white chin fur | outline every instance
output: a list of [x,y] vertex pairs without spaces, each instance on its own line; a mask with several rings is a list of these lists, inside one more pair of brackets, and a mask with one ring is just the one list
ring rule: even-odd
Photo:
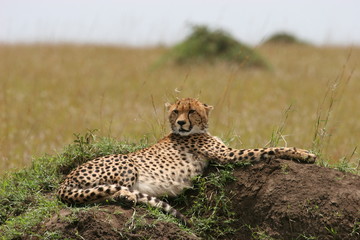
[[197,126],[195,126],[188,132],[183,132],[178,130],[180,129],[177,129],[174,131],[173,132],[182,136],[187,136],[193,134],[202,133],[206,133],[206,129],[201,129]]

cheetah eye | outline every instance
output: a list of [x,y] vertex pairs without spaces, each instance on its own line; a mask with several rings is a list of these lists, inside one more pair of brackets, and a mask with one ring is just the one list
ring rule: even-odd
[[178,114],[178,110],[174,109],[176,110],[173,110],[174,115],[175,114]]
[[189,110],[189,114],[195,113],[197,111],[193,110]]

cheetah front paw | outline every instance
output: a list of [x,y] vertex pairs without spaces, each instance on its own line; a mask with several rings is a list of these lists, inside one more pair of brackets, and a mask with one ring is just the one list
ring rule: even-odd
[[302,149],[298,149],[294,147],[293,150],[288,153],[288,156],[293,160],[303,163],[310,163],[310,164],[315,162],[317,157],[315,154],[311,153],[307,150]]
[[132,203],[136,204],[137,200],[136,196],[129,195],[123,196],[122,197],[128,201],[132,202]]
[[114,200],[115,199],[123,199],[134,204],[134,206],[137,202],[137,199],[136,194],[130,192],[126,190],[121,190],[117,192],[113,195]]

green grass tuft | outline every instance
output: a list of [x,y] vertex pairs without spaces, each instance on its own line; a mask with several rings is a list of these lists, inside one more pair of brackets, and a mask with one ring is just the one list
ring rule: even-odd
[[[199,176],[194,179],[194,187],[186,191],[181,195],[175,199],[175,206],[178,204],[183,205],[192,206],[185,211],[186,216],[191,216],[191,222],[193,223],[194,227],[193,231],[199,236],[209,239],[217,239],[221,237],[230,236],[235,233],[238,227],[234,228],[235,216],[231,202],[231,196],[225,192],[225,186],[234,181],[233,170],[236,165],[228,164],[229,165],[215,166],[216,172],[209,173],[205,176]],[[242,163],[241,166],[246,165],[246,163]]]
[[[60,209],[66,206],[56,199],[55,193],[64,175],[70,172],[72,169],[86,161],[96,157],[111,154],[132,152],[147,146],[147,140],[143,140],[138,144],[130,144],[126,142],[119,142],[111,138],[98,138],[94,135],[94,131],[89,131],[83,135],[75,134],[75,138],[74,143],[66,147],[64,152],[53,156],[47,155],[33,160],[32,165],[28,168],[2,176],[0,180],[0,230],[2,239],[13,239],[24,235],[37,236],[33,227],[40,223],[46,218],[50,216]],[[55,237],[59,233],[46,233]]]

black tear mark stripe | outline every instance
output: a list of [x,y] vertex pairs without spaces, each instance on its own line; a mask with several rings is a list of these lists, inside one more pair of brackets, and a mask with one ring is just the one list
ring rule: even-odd
[[[191,130],[193,125],[190,119],[190,110],[188,113],[188,120],[190,124],[189,128],[189,132]],[[189,106],[190,108],[190,103]]]

